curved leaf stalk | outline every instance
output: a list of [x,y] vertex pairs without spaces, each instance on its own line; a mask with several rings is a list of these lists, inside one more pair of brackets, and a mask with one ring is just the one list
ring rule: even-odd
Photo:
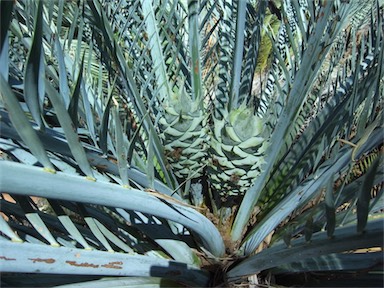
[[[341,150],[337,155],[325,162],[318,168],[316,173],[307,179],[293,190],[285,198],[281,199],[278,203],[256,226],[248,233],[242,246],[244,250],[245,255],[250,255],[267,235],[286,217],[292,213],[296,208],[302,205],[319,193],[328,183],[330,178],[349,165],[353,150],[349,147]],[[380,143],[379,134],[378,130],[376,130],[369,143],[364,147],[364,151],[368,151]]]
[[[294,224],[292,226],[293,231],[292,236],[297,237],[305,234],[305,238],[307,242],[310,242],[313,234],[322,230],[326,224],[326,202],[321,200],[324,199],[324,194],[322,190],[317,198],[305,205],[299,208],[290,216],[291,220]],[[346,226],[347,225],[356,224],[356,205],[354,204],[356,195],[356,191],[358,191],[358,187],[362,187],[363,179],[365,177],[360,177],[345,185],[343,178],[336,180],[336,182],[331,182],[334,186],[334,207],[336,207],[336,227]],[[378,216],[377,210],[373,209],[380,197],[378,193],[376,198],[371,199],[369,216],[371,220]],[[376,171],[373,184],[375,188],[370,191],[373,194],[376,188],[382,185],[382,171]],[[281,239],[282,227],[275,232],[273,241],[278,241]],[[341,177],[347,173],[340,172]],[[310,209],[306,209],[309,207],[313,207]]]
[[287,248],[283,243],[277,245],[248,258],[233,269],[228,272],[229,278],[252,274],[256,271],[261,271],[273,267],[298,261],[297,255],[300,255],[300,259],[312,258],[337,252],[342,252],[355,249],[362,247],[375,247],[381,245],[380,236],[381,230],[380,226],[383,225],[383,220],[377,220],[370,223],[366,230],[366,234],[360,235],[353,233],[354,225],[351,225],[337,229],[334,238],[329,239],[326,232],[320,232],[313,235],[311,243],[307,244],[303,238],[292,241],[291,248]]
[[[112,184],[100,182],[100,181],[95,182],[78,177],[59,173],[53,174],[45,172],[38,168],[18,164],[9,162],[1,161],[0,165],[2,170],[7,172],[1,174],[1,179],[2,187],[10,193],[34,195],[43,197],[97,204],[140,211],[180,223],[196,232],[201,238],[207,249],[214,255],[219,257],[224,254],[224,246],[220,234],[212,223],[198,212],[184,205],[170,203],[140,190],[124,188]],[[19,175],[19,173],[24,173],[29,176],[17,185],[14,185],[12,175]],[[55,183],[55,191],[51,190],[50,186],[45,183]],[[92,191],[92,196],[90,199],[88,191]],[[127,195],[129,195],[129,201],[125,201]],[[52,176],[58,176],[53,179]]]

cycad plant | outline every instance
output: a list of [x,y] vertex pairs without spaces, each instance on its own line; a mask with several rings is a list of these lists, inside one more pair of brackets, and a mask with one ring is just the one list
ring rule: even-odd
[[[328,282],[320,284],[332,286],[349,272],[360,271],[369,284],[380,285],[382,260],[383,160],[383,6],[381,1],[309,1],[151,0],[39,1],[1,1],[0,83],[1,91],[1,171],[0,264],[3,286],[133,287],[203,286],[284,285],[283,276],[306,274],[306,280],[327,275]],[[342,279],[345,286],[360,285],[355,278]]]

